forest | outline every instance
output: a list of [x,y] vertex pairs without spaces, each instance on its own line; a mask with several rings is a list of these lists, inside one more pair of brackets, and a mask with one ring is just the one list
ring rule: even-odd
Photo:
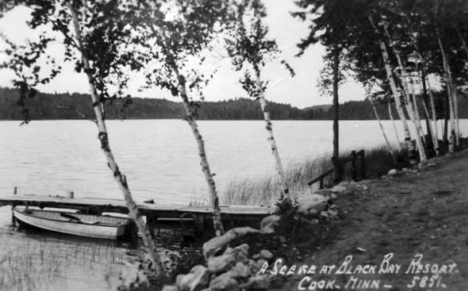
[[[36,97],[29,100],[28,107],[29,115],[32,120],[70,120],[93,119],[93,112],[88,105],[89,95],[76,93],[71,94],[65,93],[50,94],[46,93],[38,93]],[[149,98],[131,98],[131,104],[119,99],[107,104],[107,119],[183,119],[183,107],[181,103],[165,99]],[[254,100],[246,98],[233,99],[214,102],[204,101],[199,101],[198,120],[262,120],[264,116]],[[269,111],[273,120],[333,120],[333,105],[321,105],[300,109],[287,104],[281,104],[269,101]],[[17,105],[18,97],[17,89],[0,88],[0,120],[23,120],[23,107]],[[367,100],[361,101],[349,101],[340,105],[340,120],[375,120],[375,116],[372,111],[372,104]],[[459,99],[460,118],[468,118],[468,99],[464,97]],[[389,112],[387,106],[381,105],[376,107],[381,119],[390,120]],[[443,96],[438,96],[438,103],[443,102]],[[444,107],[442,103],[439,107],[442,111]],[[393,113],[396,107],[392,103]],[[438,112],[439,116],[443,116],[442,112]]]

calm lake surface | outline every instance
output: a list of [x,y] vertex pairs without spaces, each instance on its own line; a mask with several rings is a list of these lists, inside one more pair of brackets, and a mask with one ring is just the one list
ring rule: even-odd
[[[108,169],[97,138],[97,127],[92,121],[35,121],[28,125],[20,126],[20,122],[3,120],[0,124],[0,196],[11,195],[15,186],[20,194],[55,195],[65,195],[72,190],[77,197],[122,198],[121,194]],[[189,204],[193,198],[207,195],[207,190],[201,170],[195,140],[187,123],[180,120],[128,120],[124,121],[108,121],[111,146],[122,172],[126,174],[132,193],[137,200],[153,199],[161,204]],[[127,276],[133,270],[132,261],[135,257],[125,249],[91,241],[70,240],[52,236],[32,235],[11,229],[11,207],[0,207],[0,243],[3,247],[0,251],[0,281],[15,278],[23,283],[34,277],[35,269],[46,270],[47,275],[41,275],[33,290],[115,290],[121,276]],[[266,139],[267,135],[262,121],[199,121],[199,128],[205,140],[208,158],[215,176],[215,181],[221,193],[230,180],[243,177],[260,178],[274,173],[274,162]],[[286,166],[295,164],[330,153],[332,149],[332,121],[275,121],[273,127],[280,154]],[[340,148],[342,152],[369,148],[384,145],[384,140],[377,121],[341,121],[340,126]],[[398,145],[391,121],[383,121],[385,130],[393,145]],[[463,136],[468,136],[468,120],[460,120],[460,126]],[[23,272],[10,270],[15,262]],[[29,262],[24,254],[33,254]],[[12,289],[4,290],[30,290],[30,288]],[[397,122],[401,138],[403,132]],[[15,258],[8,263],[8,256]],[[24,272],[25,266],[32,269]]]

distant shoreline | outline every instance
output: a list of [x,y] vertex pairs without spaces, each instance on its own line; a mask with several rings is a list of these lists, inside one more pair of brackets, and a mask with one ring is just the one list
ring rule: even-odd
[[[26,111],[29,120],[94,120],[95,116],[91,107],[89,96],[85,94],[70,93],[54,94],[39,93],[33,98],[26,99],[24,106],[18,106],[18,93],[16,89],[0,88],[0,120],[24,120]],[[182,103],[165,99],[147,98],[132,98],[128,99],[117,99],[107,103],[106,112],[107,120],[119,120],[123,119],[134,120],[173,119],[183,119],[185,115]],[[197,102],[199,108],[196,111],[198,120],[202,121],[207,120],[264,120],[263,113],[255,100],[243,98],[211,102],[205,101]],[[276,121],[283,120],[333,120],[334,112],[332,105],[318,105],[302,109],[286,104],[272,102],[268,103],[271,119]],[[367,100],[361,101],[350,101],[339,105],[339,120],[376,120],[371,103]],[[459,118],[468,118],[468,98],[459,98]],[[387,104],[376,105],[380,120],[390,120],[389,112]],[[393,111],[393,118],[398,120],[395,105],[391,104]],[[444,116],[438,112],[439,117]],[[421,112],[421,117],[426,113]]]

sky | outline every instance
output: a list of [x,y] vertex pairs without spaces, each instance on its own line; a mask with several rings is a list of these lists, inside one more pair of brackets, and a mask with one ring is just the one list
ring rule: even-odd
[[[300,58],[295,56],[298,52],[297,43],[303,38],[307,36],[309,23],[301,21],[291,16],[289,12],[297,10],[293,0],[265,0],[268,15],[266,21],[269,28],[269,36],[277,41],[281,54],[277,60],[267,65],[262,73],[264,77],[270,79],[270,85],[266,92],[266,98],[271,101],[289,104],[296,107],[303,108],[311,106],[332,103],[332,96],[321,96],[317,87],[319,73],[323,66],[322,58],[325,51],[321,45],[310,46]],[[216,74],[204,91],[205,101],[214,101],[230,99],[247,96],[238,82],[239,74],[233,71],[228,58],[212,64],[217,70]],[[29,29],[26,23],[30,16],[29,10],[25,7],[17,7],[0,19],[0,32],[6,35],[9,39],[17,44],[23,43],[28,39],[34,39],[39,34]],[[40,91],[52,93],[72,92],[89,93],[89,88],[85,75],[76,73],[71,63],[64,63],[62,73],[49,84],[38,87]],[[136,75],[131,78],[130,94],[135,97],[162,98],[178,101],[168,92],[157,89],[138,92],[139,84],[143,84],[143,77]],[[354,81],[350,80],[340,87],[340,102],[364,99],[364,89]],[[13,73],[5,70],[0,70],[0,87],[12,87]],[[63,55],[63,46],[59,43],[54,43],[48,52],[55,56]],[[284,67],[279,64],[281,59],[286,60],[295,71],[296,75],[293,79]],[[6,57],[0,53],[0,61]],[[0,43],[0,52],[4,44]]]

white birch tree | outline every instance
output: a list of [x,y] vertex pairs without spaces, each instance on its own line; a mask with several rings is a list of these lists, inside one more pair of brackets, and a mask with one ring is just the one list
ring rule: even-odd
[[[275,161],[275,165],[279,180],[279,184],[281,191],[281,197],[290,201],[291,199],[282,163],[273,131],[273,127],[265,94],[268,84],[262,75],[262,71],[268,61],[273,60],[279,52],[275,41],[267,37],[268,29],[262,20],[266,15],[266,10],[260,0],[242,0],[235,6],[237,14],[233,29],[229,30],[226,39],[226,46],[235,69],[243,72],[243,76],[240,81],[242,86],[249,96],[257,100],[262,109],[268,137],[267,138]],[[282,61],[282,63],[293,77],[295,73],[286,62]]]
[[[214,176],[209,163],[204,141],[196,121],[199,104],[196,102],[197,97],[203,100],[202,89],[212,77],[213,72],[204,72],[201,66],[205,60],[204,54],[216,40],[216,36],[221,32],[228,21],[230,5],[228,1],[175,0],[167,3],[162,2],[147,3],[145,10],[145,21],[141,28],[146,42],[144,49],[147,59],[145,66],[156,66],[155,70],[146,73],[147,88],[153,88],[157,87],[169,90],[174,97],[179,97],[183,102],[185,117],[195,138],[202,171],[208,187],[209,196],[213,212],[213,218],[214,228],[217,236],[222,235],[224,231],[219,204],[219,199]],[[199,63],[198,68],[187,63]]]
[[[105,157],[109,168],[124,197],[131,218],[136,224],[147,248],[152,267],[157,275],[161,275],[161,261],[153,240],[132,196],[127,178],[120,169],[112,152],[105,119],[105,102],[122,95],[126,87],[126,83],[122,69],[123,66],[135,66],[132,52],[126,50],[127,46],[134,41],[129,24],[135,20],[129,7],[118,1],[35,1],[25,3],[33,9],[33,17],[29,24],[33,29],[46,24],[51,25],[52,29],[62,34],[63,38],[58,40],[63,42],[65,49],[65,60],[74,63],[76,72],[86,74],[91,97],[90,104],[94,110],[101,149]],[[16,83],[20,88],[23,96],[26,91],[34,92],[31,86],[30,79],[24,78]],[[27,56],[17,54],[13,57],[26,68],[34,65]],[[30,46],[37,55],[44,53],[45,47]],[[53,70],[51,76],[41,80],[41,83],[47,82],[53,77],[58,74],[60,70]],[[44,69],[35,65],[33,71],[37,75]],[[116,93],[111,95],[109,87],[115,87]],[[50,39],[43,39],[43,44],[47,43]],[[120,82],[116,83],[117,78]]]

